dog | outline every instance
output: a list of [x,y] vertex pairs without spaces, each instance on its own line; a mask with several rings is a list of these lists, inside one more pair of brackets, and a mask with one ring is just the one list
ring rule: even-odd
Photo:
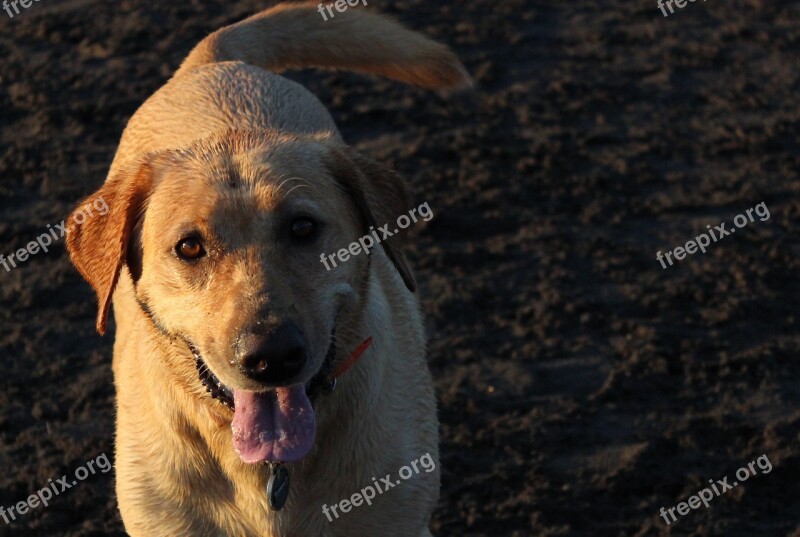
[[[460,89],[472,84],[467,71],[448,48],[358,6],[324,22],[313,4],[281,4],[209,35],[193,49],[172,78],[137,110],[126,127],[105,184],[88,199],[103,198],[111,209],[105,217],[68,228],[67,246],[72,262],[98,295],[97,331],[104,334],[112,301],[116,326],[113,367],[116,389],[116,492],[125,529],[132,536],[286,536],[430,536],[428,523],[439,494],[438,425],[435,396],[425,356],[424,330],[413,276],[402,250],[402,237],[392,237],[329,271],[318,261],[322,252],[336,251],[410,210],[410,195],[399,175],[345,145],[327,109],[303,87],[277,74],[283,69],[315,67],[375,74],[430,89]],[[360,507],[353,495],[388,475],[397,483]],[[426,456],[434,465],[400,483],[397,470]],[[339,504],[335,519],[323,511]]]

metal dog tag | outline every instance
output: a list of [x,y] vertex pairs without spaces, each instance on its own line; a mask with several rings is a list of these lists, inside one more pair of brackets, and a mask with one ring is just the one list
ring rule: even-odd
[[288,498],[290,486],[290,479],[289,472],[282,466],[278,463],[269,463],[270,469],[270,476],[267,487],[268,500],[270,508],[276,511],[280,511],[284,506]]

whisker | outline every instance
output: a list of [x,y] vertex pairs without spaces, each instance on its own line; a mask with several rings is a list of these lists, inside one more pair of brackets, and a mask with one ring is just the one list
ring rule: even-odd
[[291,192],[299,188],[305,187],[314,190],[308,185],[298,185],[294,187],[293,187],[288,191],[284,197],[284,198],[288,198]]
[[278,186],[275,191],[275,197],[279,194],[282,187],[289,182],[293,180],[304,181],[305,181],[305,179],[298,177],[293,176],[286,179],[281,182]]

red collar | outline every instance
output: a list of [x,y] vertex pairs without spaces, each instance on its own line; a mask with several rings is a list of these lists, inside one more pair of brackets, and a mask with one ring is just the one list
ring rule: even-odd
[[368,337],[365,341],[360,344],[348,357],[345,361],[340,364],[329,377],[331,382],[342,376],[345,372],[355,364],[372,343],[372,337]]

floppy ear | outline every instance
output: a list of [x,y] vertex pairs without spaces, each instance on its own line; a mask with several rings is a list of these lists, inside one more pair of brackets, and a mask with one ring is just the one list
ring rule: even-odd
[[[332,166],[333,176],[342,184],[353,200],[363,219],[365,235],[369,233],[368,227],[372,226],[377,229],[384,224],[394,222],[400,215],[409,213],[411,206],[410,195],[404,181],[397,173],[349,148],[332,148],[333,162]],[[416,284],[405,257],[400,248],[400,237],[396,236],[382,241],[381,246],[399,273],[407,288],[413,293],[416,289]]]
[[[67,249],[74,265],[96,292],[98,300],[97,330],[101,335],[105,333],[108,314],[114,289],[117,283],[122,266],[125,262],[127,247],[135,221],[152,187],[152,171],[150,161],[141,161],[115,172],[98,191],[88,198],[70,215],[66,243]],[[78,224],[75,217],[81,207],[101,198],[109,208],[106,216],[95,215]]]

